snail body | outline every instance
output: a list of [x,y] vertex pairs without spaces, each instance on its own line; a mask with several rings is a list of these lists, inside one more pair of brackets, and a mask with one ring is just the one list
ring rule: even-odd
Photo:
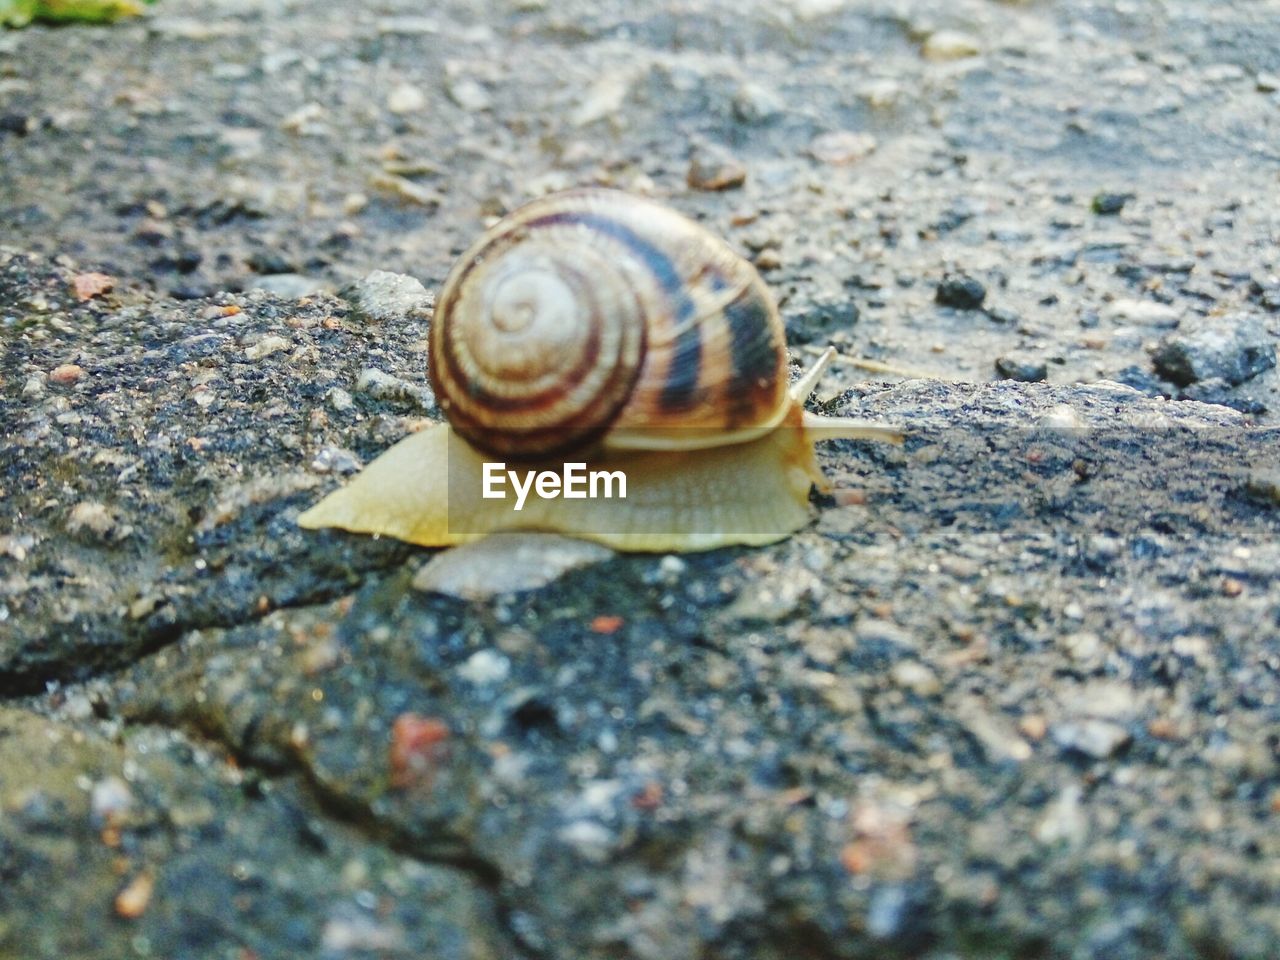
[[[408,437],[371,463],[360,475],[298,518],[305,528],[334,526],[434,546],[460,543],[498,530],[541,529],[595,540],[619,549],[654,551],[690,550],[777,541],[809,522],[809,487],[826,483],[812,452],[816,440],[846,437],[900,440],[898,432],[872,423],[807,414],[802,406],[835,352],[830,350],[794,385],[789,384],[784,330],[772,297],[754,267],[714,235],[663,205],[610,190],[583,188],[534,201],[500,221],[458,260],[437,297],[429,344],[429,377],[447,422]],[[522,509],[484,496],[487,465],[499,461],[531,469],[568,459],[626,474],[626,500],[530,498]]]

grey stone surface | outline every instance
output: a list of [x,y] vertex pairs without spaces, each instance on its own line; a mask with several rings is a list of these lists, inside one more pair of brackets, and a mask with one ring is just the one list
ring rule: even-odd
[[[1272,4],[1123,2],[685,3],[518,3],[222,5],[163,0],[146,20],[99,30],[34,28],[0,37],[0,754],[0,956],[624,958],[1272,958],[1280,938],[1280,525],[1277,372],[1256,361],[1276,345],[1275,192],[1280,24]],[[901,449],[833,442],[819,454],[837,489],[815,497],[813,525],[774,547],[674,557],[617,555],[541,587],[468,601],[412,589],[431,552],[293,525],[298,511],[437,412],[425,378],[428,293],[489,220],[539,192],[588,182],[653,194],[696,217],[766,269],[799,361],[823,344],[928,377],[875,384],[844,363],[824,383],[824,409],[903,426]],[[1188,342],[1198,403],[1157,377],[1149,346]],[[689,188],[690,156],[729,155],[746,176],[727,193]],[[994,381],[993,358],[1023,354],[1050,362],[1053,385]],[[269,274],[298,274],[349,292],[281,296],[251,288]],[[969,276],[986,291],[979,311],[936,303],[945,276]],[[1260,349],[1256,356],[1190,341],[1206,326]],[[109,273],[112,290],[80,284],[83,273]]]

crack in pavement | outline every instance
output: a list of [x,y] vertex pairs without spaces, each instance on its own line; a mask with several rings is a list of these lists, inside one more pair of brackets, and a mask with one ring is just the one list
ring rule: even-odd
[[495,927],[515,950],[502,955],[511,960],[546,960],[546,955],[523,939],[510,919],[514,909],[503,892],[504,878],[496,865],[474,853],[460,837],[452,844],[423,846],[420,839],[380,818],[366,805],[333,789],[298,755],[290,756],[288,762],[273,765],[252,751],[237,747],[230,736],[211,725],[192,720],[173,723],[160,711],[144,711],[124,717],[124,725],[133,730],[153,727],[209,743],[229,753],[243,769],[254,770],[269,780],[296,776],[316,808],[332,819],[351,828],[367,841],[426,865],[451,867],[471,878],[473,883],[488,896],[495,918]]
[[[155,727],[211,743],[234,757],[242,768],[255,770],[269,779],[295,775],[316,808],[335,821],[349,826],[370,842],[424,864],[451,867],[468,876],[489,899],[494,915],[494,925],[511,948],[502,954],[515,960],[544,960],[547,954],[522,936],[513,916],[516,911],[505,890],[507,881],[496,864],[478,854],[463,837],[433,829],[429,839],[378,815],[371,805],[329,783],[315,765],[307,762],[304,748],[296,744],[256,743],[262,717],[253,719],[238,732],[225,723],[218,723],[211,712],[186,709],[168,710],[158,702],[131,709],[119,701],[114,705],[124,724],[131,729]],[[289,609],[293,612],[321,611],[325,604],[308,604]],[[239,627],[251,627],[263,618],[256,616]]]

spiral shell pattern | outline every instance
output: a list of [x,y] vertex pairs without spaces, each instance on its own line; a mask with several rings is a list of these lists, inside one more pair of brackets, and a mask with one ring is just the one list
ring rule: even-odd
[[552,457],[614,441],[623,446],[705,447],[780,421],[786,400],[786,354],[782,327],[771,297],[753,267],[707,231],[657,203],[610,190],[586,189],[550,196],[519,209],[493,227],[454,266],[437,301],[429,348],[430,378],[443,409],[455,431],[480,451],[515,458]]

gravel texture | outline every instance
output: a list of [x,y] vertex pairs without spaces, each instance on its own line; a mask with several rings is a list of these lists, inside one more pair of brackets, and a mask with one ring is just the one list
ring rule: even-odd
[[[544,3],[161,3],[143,20],[100,29],[29,27],[0,41],[0,957],[783,958],[1274,958],[1280,935],[1280,439],[1277,389],[1280,16],[1272,3],[1037,2]],[[839,363],[815,405],[903,427],[903,447],[832,442],[819,455],[837,490],[814,498],[814,524],[777,546],[663,558],[525,541],[509,581],[485,575],[494,547],[445,554],[295,525],[297,513],[439,412],[423,375],[432,290],[488,220],[538,192],[597,182],[655,195],[702,220],[760,266],[779,299],[798,362],[825,344],[917,376],[891,378]]]

